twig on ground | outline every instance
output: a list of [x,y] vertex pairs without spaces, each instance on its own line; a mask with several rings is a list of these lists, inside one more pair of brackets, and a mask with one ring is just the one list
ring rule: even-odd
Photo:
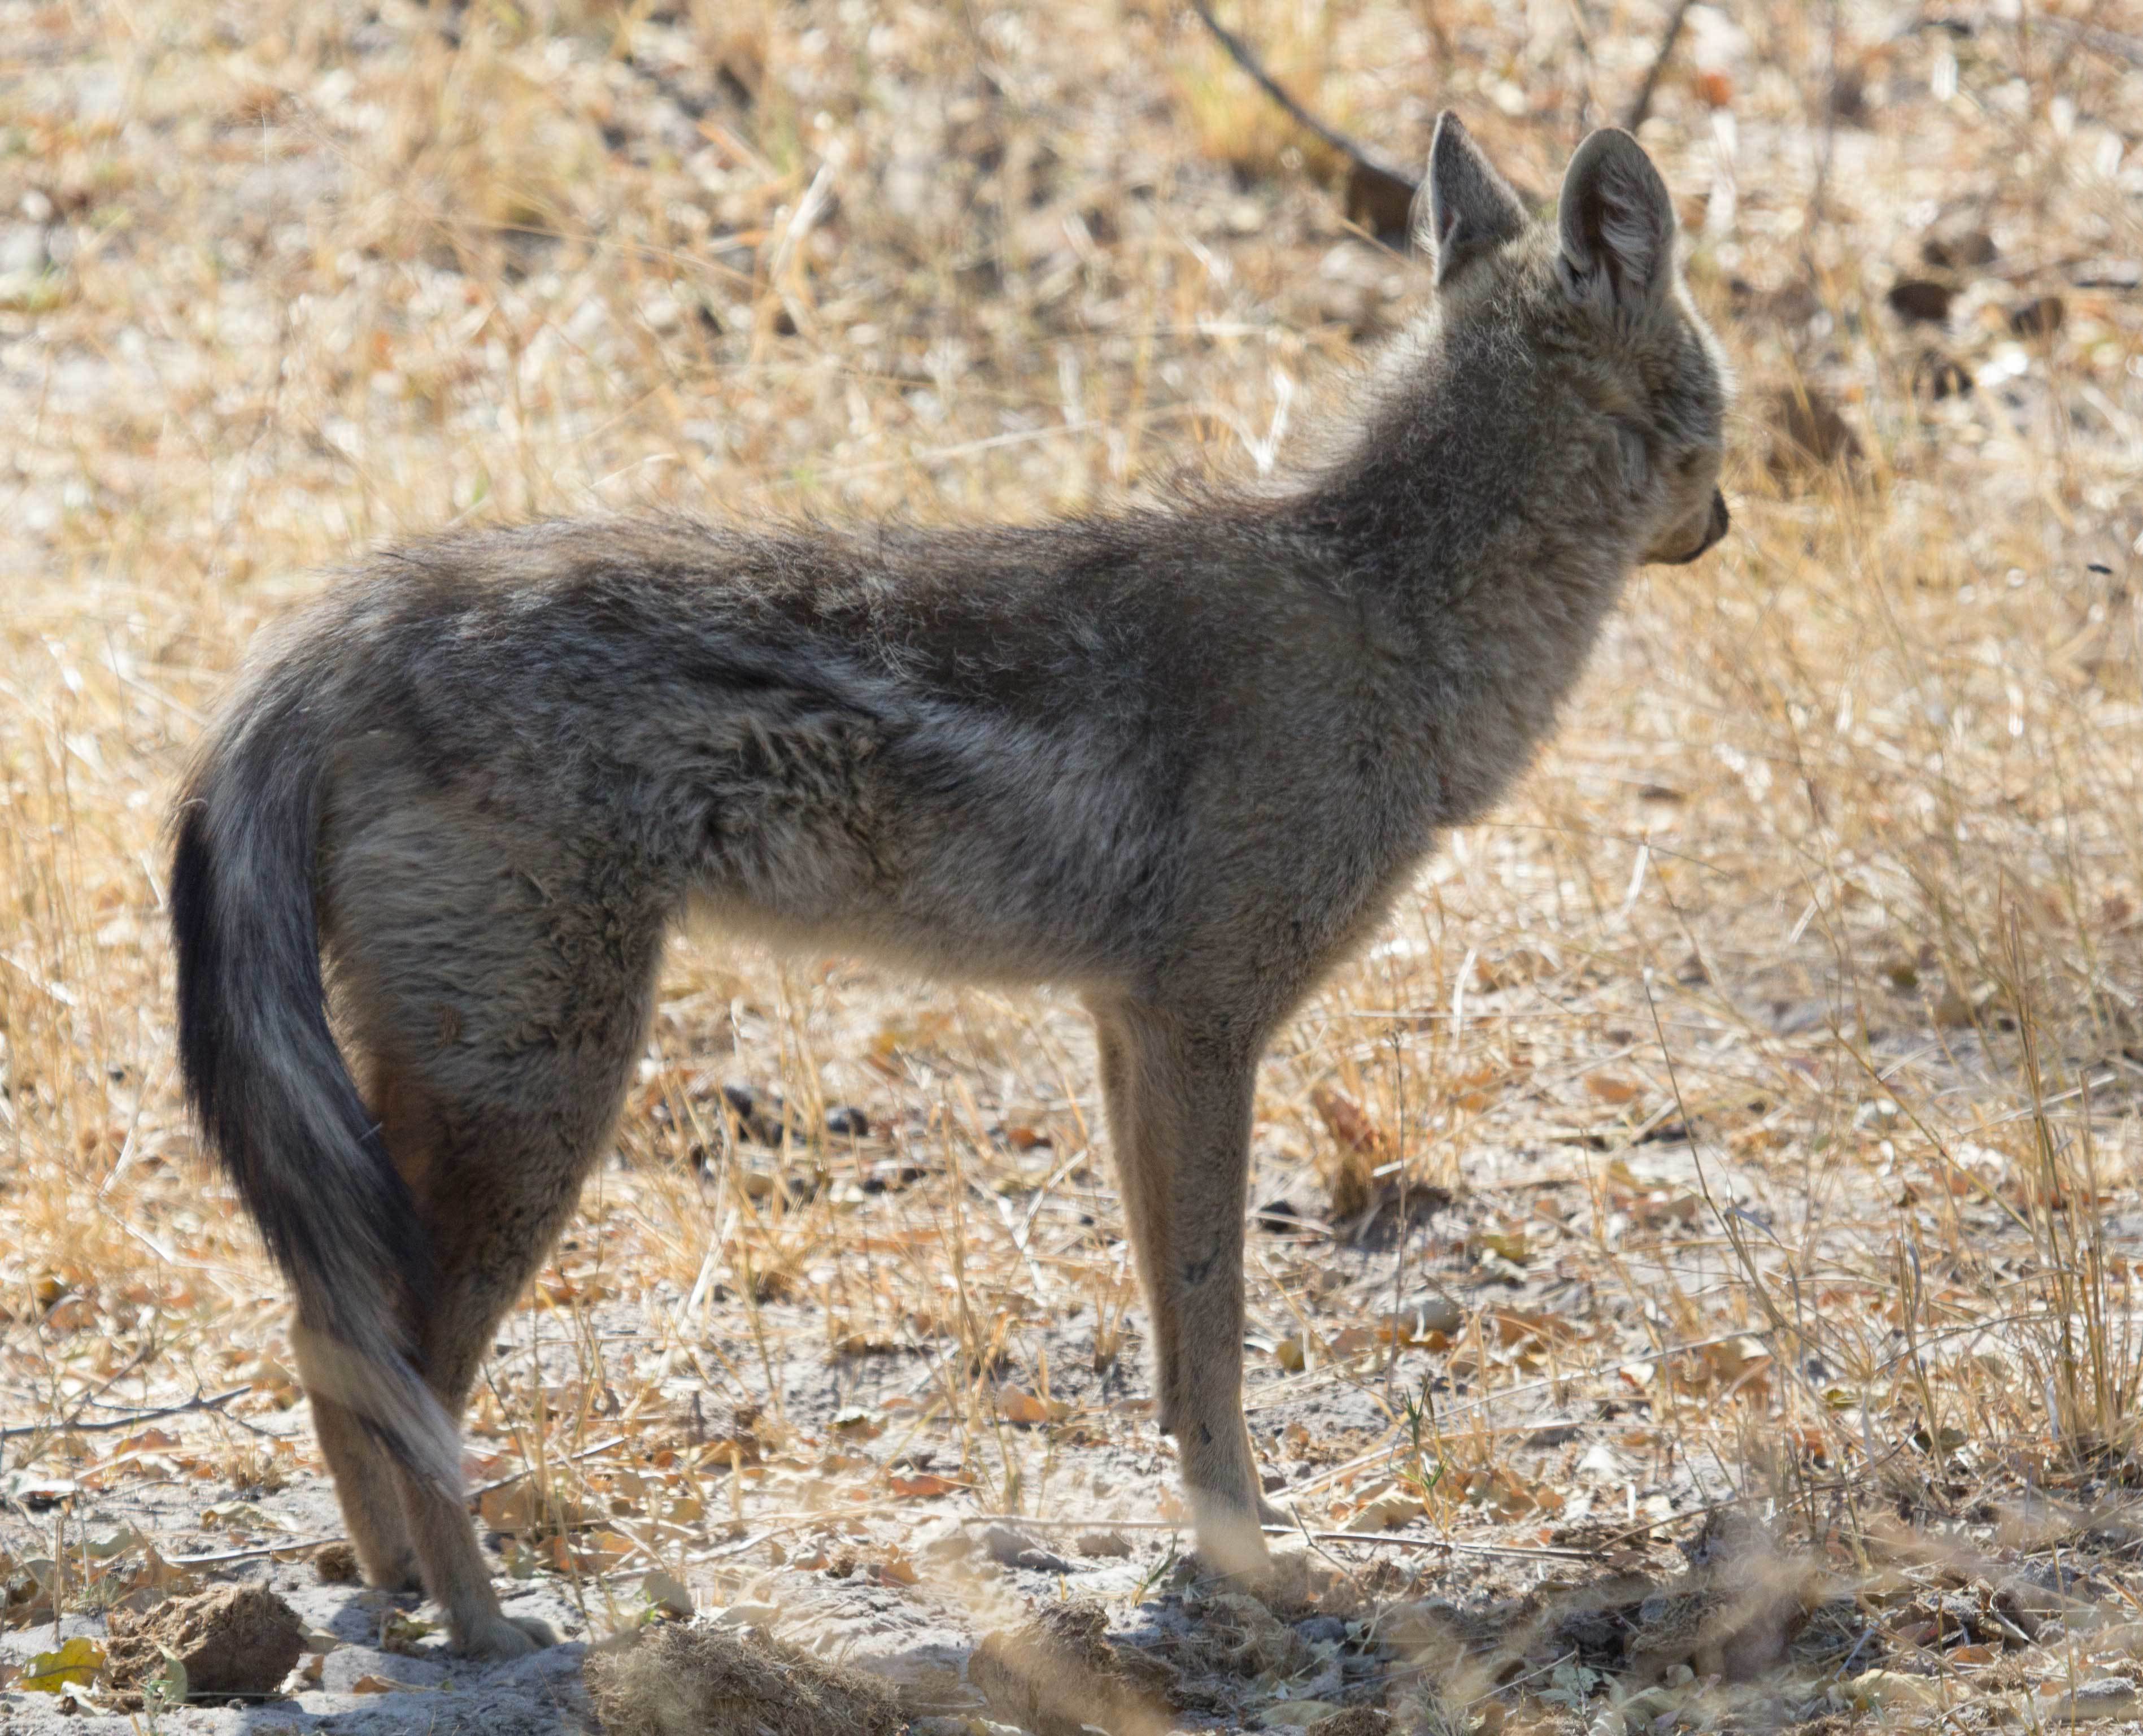
[[751,1536],[716,1550],[695,1552],[687,1559],[695,1565],[740,1555],[765,1542],[795,1531],[839,1522],[884,1510],[889,1503],[872,1502],[846,1509],[832,1509],[807,1515],[794,1516],[770,1525],[768,1528]]
[[163,1558],[172,1566],[195,1567],[308,1551],[349,1540],[342,1533],[304,1540],[291,1540],[255,1545],[235,1550]]
[[[468,1491],[467,1498],[473,1502],[487,1494],[522,1481],[533,1475],[537,1467],[525,1466],[518,1471],[476,1486]],[[610,1438],[565,1456],[559,1463],[571,1464],[594,1456],[626,1443],[629,1437],[621,1436]]]
[[1694,0],[1679,0],[1670,15],[1657,51],[1623,123],[1626,129],[1634,133],[1648,117],[1658,83],[1681,32]]
[[176,1416],[214,1411],[231,1401],[254,1390],[250,1382],[211,1397],[198,1394],[181,1404],[131,1411],[124,1416],[85,1422],[79,1420],[79,1411],[63,1421],[0,1428],[0,1441],[49,1434],[116,1431],[140,1426],[149,1421]]
[[[1393,1533],[1366,1533],[1342,1530],[1308,1530],[1297,1526],[1265,1525],[1260,1529],[1267,1535],[1332,1541],[1445,1550],[1477,1555],[1528,1557],[1592,1561],[1600,1559],[1595,1551],[1537,1546],[1502,1545],[1454,1540],[1417,1537]],[[960,1525],[1000,1524],[1029,1530],[1181,1530],[1188,1528],[1187,1521],[1086,1518],[1049,1519],[1002,1513],[960,1516]]]

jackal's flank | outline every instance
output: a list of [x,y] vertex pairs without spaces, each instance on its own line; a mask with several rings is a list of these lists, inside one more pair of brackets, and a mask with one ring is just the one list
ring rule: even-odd
[[[374,558],[263,651],[204,748],[179,806],[173,893],[183,1074],[203,1123],[297,1292],[296,1351],[352,1538],[373,1583],[428,1589],[466,1651],[510,1655],[550,1636],[503,1617],[462,1501],[457,1421],[495,1326],[550,1248],[606,1138],[644,1042],[663,944],[690,909],[751,933],[959,978],[1062,984],[1094,1015],[1110,1135],[1149,1313],[1160,1422],[1175,1436],[1201,1550],[1228,1570],[1262,1565],[1264,1503],[1240,1406],[1245,1188],[1255,1069],[1270,1034],[1321,976],[1368,935],[1443,828],[1480,817],[1528,762],[1634,563],[1695,558],[1720,537],[1723,367],[1677,276],[1668,192],[1628,134],[1596,132],[1576,153],[1554,218],[1536,222],[1448,115],[1438,123],[1419,221],[1437,279],[1433,306],[1360,384],[1348,424],[1284,484],[1029,528],[808,530],[626,520],[551,523],[449,538]],[[330,992],[356,1076],[329,1024]]]

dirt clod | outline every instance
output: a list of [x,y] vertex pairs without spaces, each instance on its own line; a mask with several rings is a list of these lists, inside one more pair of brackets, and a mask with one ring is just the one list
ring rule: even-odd
[[904,1724],[893,1689],[869,1674],[761,1637],[706,1623],[654,1627],[626,1653],[590,1659],[585,1677],[603,1728],[611,1736],[891,1736]]
[[1257,1598],[1238,1592],[1221,1594],[1202,1601],[1196,1608],[1194,1626],[1183,1647],[1185,1661],[1199,1670],[1247,1677],[1268,1674],[1291,1676],[1314,1661],[1314,1654],[1301,1636],[1283,1623]]
[[1349,1707],[1319,1719],[1307,1727],[1307,1736],[1384,1736],[1394,1728],[1391,1714],[1381,1709],[1364,1705]]
[[1166,1661],[1108,1639],[1106,1612],[1091,1605],[1058,1605],[1047,1607],[1018,1629],[996,1630],[985,1636],[969,1662],[969,1681],[987,1699],[995,1716],[1042,1736],[1077,1736],[1086,1725],[1099,1725],[1117,1736],[1156,1736],[1167,1728],[1178,1677]]
[[346,1542],[327,1545],[313,1555],[313,1566],[317,1577],[322,1584],[343,1585],[360,1583],[362,1576],[361,1567],[353,1546]]
[[273,1695],[280,1686],[303,1650],[303,1629],[299,1617],[284,1600],[261,1586],[226,1587],[192,1597],[173,1599],[140,1614],[119,1610],[112,1614],[106,1675],[119,1694],[138,1694],[140,1685],[164,1672],[166,1650],[175,1654],[185,1669],[190,1698],[197,1700]]

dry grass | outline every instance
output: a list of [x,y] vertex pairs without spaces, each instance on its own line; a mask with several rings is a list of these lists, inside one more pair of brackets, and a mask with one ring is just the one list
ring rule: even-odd
[[[2133,1295],[2143,1129],[2143,41],[2110,5],[1953,29],[1774,3],[1698,13],[1644,131],[1684,206],[1693,282],[1743,371],[1730,542],[1699,566],[1641,574],[1555,746],[1497,821],[1454,837],[1377,947],[1318,996],[1278,1045],[1259,1100],[1257,1198],[1297,1213],[1254,1239],[1255,1430],[1314,1521],[1641,1552],[1730,1499],[1779,1515],[1858,1584],[1890,1659],[1943,1653],[1893,1610],[1926,1579],[2081,1539],[2111,1562],[2125,1545],[2143,1357]],[[1035,516],[1095,504],[1175,464],[1248,470],[1421,285],[1345,226],[1296,140],[1175,9],[1127,0],[1046,7],[10,7],[0,135],[0,381],[12,432],[0,664],[0,1396],[7,1466],[122,1506],[136,1481],[261,1490],[318,1471],[280,1352],[280,1288],[181,1116],[174,1085],[160,824],[174,775],[246,639],[355,546],[462,522],[639,504],[734,513]],[[594,1623],[632,1617],[626,1584],[659,1563],[706,1603],[775,1593],[807,1566],[903,1583],[905,1526],[938,1511],[1167,1515],[1086,1034],[1064,1004],[914,985],[846,961],[775,960],[711,939],[677,951],[618,1151],[497,1360],[472,1426],[488,1476],[535,1472],[488,1499],[517,1570],[572,1575]],[[1234,14],[1299,89],[1394,158],[1418,159],[1437,105],[1457,104],[1517,178],[1547,189],[1581,124],[1618,112],[1649,62],[1657,7],[1273,0]],[[1779,449],[1782,393],[1842,414],[1858,453],[1819,467]],[[1924,275],[1961,290],[1944,326],[1903,324],[1885,292]],[[238,1399],[126,1432],[72,1427],[245,1384]],[[56,1554],[52,1518],[7,1509],[0,1548]],[[1393,1307],[1443,1291],[1458,1317],[1393,1334]],[[1977,231],[1992,260],[1929,268],[1923,250]],[[2027,301],[2058,295],[2056,330],[2012,330]],[[1531,1676],[1505,1698],[1557,1718]]]

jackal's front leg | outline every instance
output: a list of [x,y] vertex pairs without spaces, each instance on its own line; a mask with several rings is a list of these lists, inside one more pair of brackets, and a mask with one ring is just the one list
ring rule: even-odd
[[1143,1005],[1095,1009],[1101,1029],[1103,1080],[1126,1212],[1152,1320],[1159,1418],[1175,1439],[1200,1549],[1224,1572],[1255,1571],[1269,1560],[1259,1525],[1271,1510],[1263,1500],[1241,1405],[1245,1217],[1249,1141],[1258,1046],[1241,1039],[1215,1039],[1201,1021]]

